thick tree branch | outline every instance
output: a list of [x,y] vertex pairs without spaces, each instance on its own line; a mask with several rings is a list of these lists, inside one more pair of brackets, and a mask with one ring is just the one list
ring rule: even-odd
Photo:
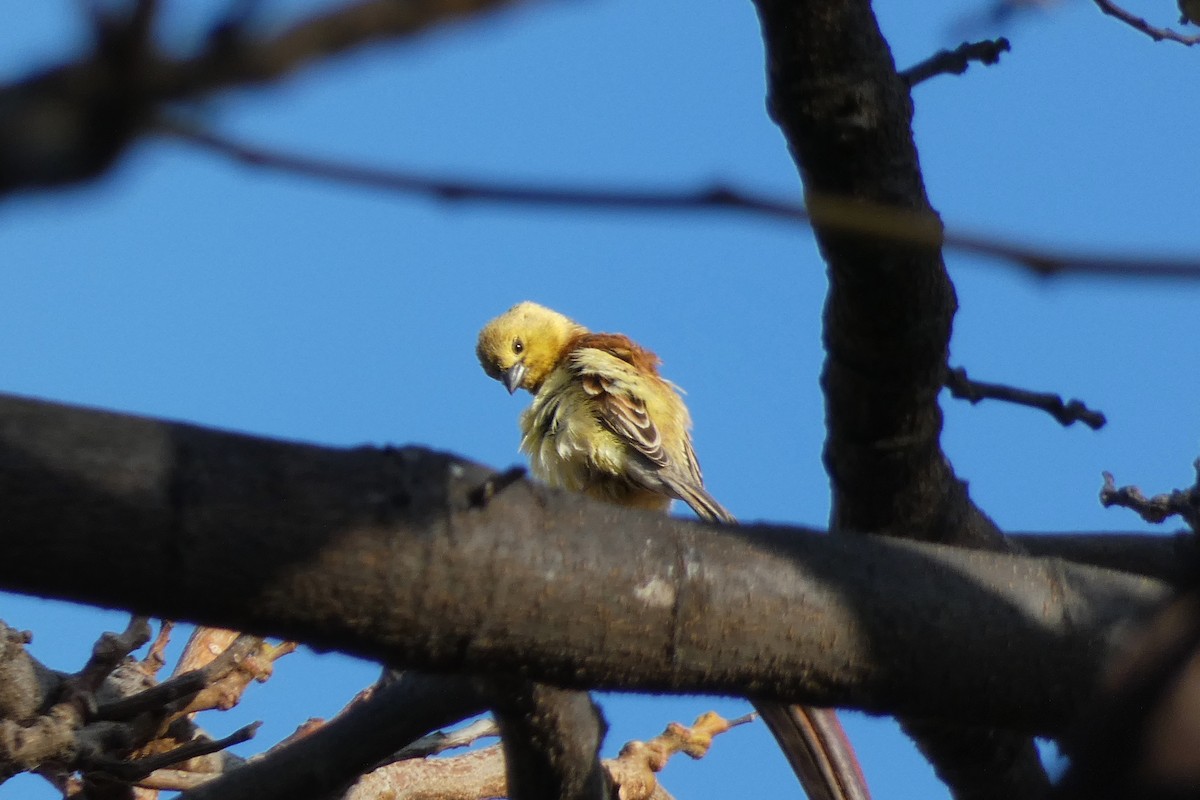
[[32,639],[32,632],[13,629],[0,620],[0,720],[23,722],[30,719],[51,702],[61,690],[66,676],[52,671],[28,653],[26,646]]
[[[643,514],[517,481],[487,499],[477,491],[494,473],[460,459],[415,448],[326,449],[9,397],[0,397],[0,515],[6,525],[6,558],[0,560],[0,587],[294,639],[415,669],[512,672],[565,687],[735,694],[961,721],[981,721],[1050,734],[1073,719],[1105,654],[1114,621],[1159,599],[1165,589],[1155,581],[1059,562],[862,536],[826,536],[802,529],[752,525],[731,529]],[[480,584],[491,592],[463,592]]]
[[599,753],[607,727],[600,711],[586,692],[570,691],[512,678],[490,677],[482,680],[501,734],[505,756],[508,797],[512,800],[603,800],[611,794],[607,776],[600,762]]
[[1019,546],[1022,551],[1034,556],[1062,558],[1074,562],[1141,575],[1176,586],[1188,585],[1195,580],[1195,565],[1200,562],[1200,554],[1195,536],[1191,534],[1157,535],[1142,533],[1008,533],[1008,538]]
[[[1003,537],[988,517],[973,504],[940,445],[943,415],[936,399],[945,380],[947,353],[956,297],[944,265],[939,242],[907,245],[889,244],[817,222],[814,229],[830,278],[823,328],[827,354],[823,374],[827,434],[824,458],[833,491],[831,528],[1004,550]],[[941,225],[926,195],[911,127],[912,107],[909,83],[899,74],[867,0],[821,0],[800,4],[783,0],[757,0],[766,50],[770,113],[785,135],[814,210],[828,198],[904,209],[936,229]],[[1031,740],[1000,731],[902,719],[938,773],[958,797],[1037,797],[1047,793],[1050,784]]]

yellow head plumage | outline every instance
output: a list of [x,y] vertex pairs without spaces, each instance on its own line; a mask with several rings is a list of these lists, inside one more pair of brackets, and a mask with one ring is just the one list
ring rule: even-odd
[[530,301],[523,301],[489,322],[480,332],[476,350],[478,359],[487,374],[505,385],[511,393],[522,387],[534,394],[558,363],[571,341],[588,330],[563,315]]

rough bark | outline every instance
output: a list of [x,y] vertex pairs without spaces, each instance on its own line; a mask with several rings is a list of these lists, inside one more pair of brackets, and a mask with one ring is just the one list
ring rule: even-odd
[[[803,179],[830,281],[823,328],[827,354],[822,380],[826,403],[827,437],[824,458],[833,493],[832,528],[999,549],[1007,546],[997,528],[971,501],[940,447],[942,418],[937,398],[945,379],[947,352],[956,300],[938,248],[877,240],[842,232],[821,220],[825,206],[861,203],[867,215],[872,207],[895,207],[937,220],[926,195],[911,129],[912,106],[908,83],[899,75],[868,0],[825,0],[800,4],[780,0],[757,0],[766,49],[770,112],[783,131]],[[904,725],[957,797],[1039,797],[1050,786],[1031,741],[993,730],[949,728],[911,720]]]
[[452,456],[414,448],[322,448],[0,396],[0,513],[6,533],[0,580],[3,588],[94,603],[308,642],[408,668],[511,673],[566,687],[736,694],[816,705],[833,705],[1054,733],[1073,719],[1110,644],[1113,622],[1161,598],[1165,587],[1148,579],[1067,563],[869,536],[826,536],[802,529],[757,525],[723,528],[612,507],[503,476]]

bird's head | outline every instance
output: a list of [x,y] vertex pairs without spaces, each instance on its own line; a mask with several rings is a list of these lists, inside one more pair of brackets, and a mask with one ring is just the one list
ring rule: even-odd
[[546,378],[557,365],[571,340],[582,333],[586,333],[586,329],[559,313],[532,302],[526,301],[514,306],[503,314],[489,322],[480,332],[476,350],[481,365],[489,376],[502,382],[511,394],[521,387],[535,394]]

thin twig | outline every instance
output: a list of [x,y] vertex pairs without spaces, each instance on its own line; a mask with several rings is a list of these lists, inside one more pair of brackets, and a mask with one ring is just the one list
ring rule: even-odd
[[1200,260],[1189,258],[1116,257],[1051,251],[977,235],[944,231],[936,215],[849,199],[810,196],[808,207],[719,185],[701,190],[613,190],[589,188],[557,188],[529,184],[489,183],[451,179],[433,175],[386,170],[260,148],[182,123],[162,122],[160,132],[248,165],[337,183],[416,195],[449,202],[494,202],[506,204],[616,210],[667,211],[723,210],[740,212],[925,247],[947,247],[1015,263],[1042,277],[1077,275],[1135,278],[1200,280]]
[[910,87],[941,74],[951,74],[960,75],[966,72],[971,61],[977,61],[985,65],[993,65],[999,62],[1000,54],[1011,50],[1010,42],[1004,36],[996,39],[964,43],[954,50],[941,50],[930,57],[900,72],[900,76],[907,81]]
[[1042,410],[1054,417],[1062,426],[1067,427],[1076,422],[1081,422],[1094,430],[1102,428],[1107,422],[1104,413],[1090,409],[1081,400],[1073,399],[1066,402],[1057,394],[1036,392],[1000,384],[983,382],[969,378],[965,368],[957,367],[948,370],[945,385],[953,397],[967,400],[975,405],[984,399],[995,399]]
[[1200,44],[1200,35],[1187,36],[1170,29],[1153,26],[1148,21],[1129,12],[1110,0],[1093,0],[1102,12],[1119,20],[1150,37],[1155,41],[1170,40],[1188,46]]
[[1188,525],[1194,533],[1200,533],[1200,459],[1193,464],[1197,474],[1197,480],[1190,488],[1160,494],[1147,498],[1137,486],[1116,487],[1114,475],[1106,471],[1102,473],[1104,482],[1100,495],[1100,502],[1106,508],[1117,506],[1133,510],[1147,522],[1160,523],[1173,516],[1180,516]]

